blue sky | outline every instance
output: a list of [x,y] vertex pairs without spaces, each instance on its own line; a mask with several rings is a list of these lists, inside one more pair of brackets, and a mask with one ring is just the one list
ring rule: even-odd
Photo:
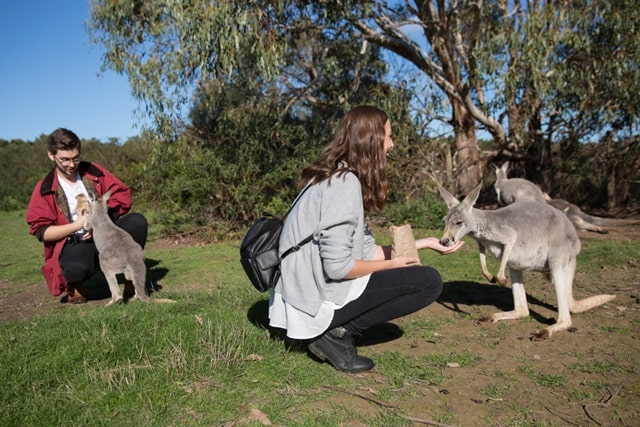
[[59,127],[70,128],[82,138],[96,138],[105,142],[110,138],[117,138],[124,142],[127,138],[140,134],[141,128],[133,112],[138,105],[131,95],[127,78],[112,71],[100,73],[101,61],[100,47],[91,45],[85,27],[89,14],[89,0],[7,0],[0,3],[0,140],[20,139],[31,142],[42,134],[47,134]]

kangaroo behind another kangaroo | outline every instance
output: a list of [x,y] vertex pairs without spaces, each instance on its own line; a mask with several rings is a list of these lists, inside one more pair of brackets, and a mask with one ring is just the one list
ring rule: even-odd
[[638,223],[638,220],[617,219],[611,218],[604,218],[590,215],[584,212],[577,206],[562,199],[552,199],[535,184],[532,182],[522,178],[507,178],[507,173],[509,162],[505,162],[500,168],[496,168],[496,181],[494,185],[498,201],[501,206],[505,206],[519,201],[532,200],[544,202],[562,212],[566,215],[577,230],[585,230],[605,234],[609,231],[602,227],[619,227]]
[[121,301],[123,297],[118,284],[116,274],[124,273],[125,278],[132,281],[135,289],[135,298],[145,301],[149,299],[145,291],[146,273],[145,257],[142,248],[128,233],[114,224],[108,214],[107,202],[110,196],[109,191],[91,204],[91,213],[87,217],[85,229],[91,229],[94,241],[99,254],[100,266],[108,283],[111,294],[111,299],[106,305],[110,305]]
[[502,206],[506,206],[518,201],[533,200],[543,202],[545,201],[544,193],[537,185],[532,182],[522,178],[507,178],[507,171],[509,166],[509,162],[505,162],[500,168],[496,167],[496,180],[494,187],[497,195],[498,203]]
[[[545,339],[551,337],[553,333],[567,329],[572,325],[570,313],[579,313],[613,300],[615,295],[598,295],[579,300],[574,299],[572,289],[576,265],[576,258],[581,248],[581,243],[572,224],[564,214],[543,202],[531,201],[518,202],[493,211],[485,211],[473,208],[481,189],[480,184],[461,202],[439,185],[439,190],[448,207],[448,212],[444,219],[445,227],[441,241],[442,245],[451,245],[467,234],[478,242],[482,272],[489,281],[495,281],[502,286],[506,285],[505,268],[509,266],[515,310],[495,313],[483,319],[485,321],[496,321],[523,318],[529,315],[523,280],[523,271],[533,271],[550,272],[557,296],[558,318],[556,323],[536,333],[532,339]],[[485,250],[501,261],[496,279],[489,273],[486,266]]]
[[563,212],[570,220],[577,230],[583,230],[595,232],[603,234],[607,234],[608,230],[602,227],[617,227],[630,225],[638,223],[638,220],[619,219],[611,218],[606,218],[590,215],[584,212],[577,206],[562,199],[552,199],[547,195],[545,193],[546,203]]

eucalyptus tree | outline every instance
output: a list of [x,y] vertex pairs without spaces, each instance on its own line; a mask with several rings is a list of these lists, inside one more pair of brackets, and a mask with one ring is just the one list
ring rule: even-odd
[[571,122],[571,126],[566,126],[561,129],[566,137],[576,136],[580,138],[595,133],[601,134],[612,131],[622,138],[638,131],[640,124],[640,32],[640,9],[634,0],[603,1],[577,1],[572,9],[567,10],[567,23],[572,30],[557,47],[558,58],[553,71],[554,97],[551,101],[552,107],[564,122]]
[[[251,66],[261,82],[279,81],[277,86],[287,100],[281,111],[298,113],[323,108],[346,107],[360,86],[359,62],[373,46],[381,47],[414,67],[412,71],[432,83],[444,100],[444,125],[452,129],[451,150],[453,157],[450,171],[460,192],[465,193],[481,181],[486,164],[497,156],[527,158],[530,164],[548,164],[554,135],[560,128],[577,124],[570,117],[603,117],[592,113],[600,108],[597,103],[573,104],[576,92],[584,99],[591,99],[603,89],[610,96],[617,73],[637,65],[637,16],[630,1],[612,2],[605,0],[578,0],[560,3],[549,0],[408,0],[404,2],[372,0],[309,1],[297,0],[178,1],[174,0],[93,0],[90,28],[94,41],[105,48],[104,65],[129,76],[133,94],[139,98],[160,129],[179,129],[177,119],[184,107],[190,105],[197,85],[217,79],[231,80],[238,69]],[[614,61],[606,61],[606,73],[593,74],[607,42],[616,42],[616,36],[582,37],[578,29],[604,27],[627,40]],[[333,60],[323,65],[323,50],[337,39],[351,47],[341,52],[352,57],[348,73],[342,73],[346,63]],[[494,150],[480,150],[478,132],[489,132],[494,142]],[[432,112],[416,111],[412,118],[417,119]],[[325,79],[316,78],[321,63]],[[582,62],[590,60],[596,67],[582,67]],[[318,97],[318,93],[331,93],[333,97]],[[593,42],[600,42],[600,49],[592,49]],[[332,85],[332,78],[340,78],[340,84]],[[571,87],[573,76],[578,85]]]
[[[149,161],[148,179],[166,184],[146,195],[151,199],[172,200],[174,210],[194,212],[198,221],[228,220],[244,221],[255,216],[255,207],[289,199],[302,164],[317,154],[342,111],[357,103],[374,101],[379,93],[385,93],[387,99],[396,99],[393,88],[383,82],[387,66],[380,58],[379,47],[363,48],[354,28],[343,31],[331,31],[327,22],[327,11],[314,5],[307,7],[296,2],[267,4],[262,2],[93,1],[90,29],[94,41],[105,48],[105,66],[128,75],[134,96],[140,99],[158,129],[173,143],[157,148]],[[390,106],[392,115],[401,115],[406,101]]]

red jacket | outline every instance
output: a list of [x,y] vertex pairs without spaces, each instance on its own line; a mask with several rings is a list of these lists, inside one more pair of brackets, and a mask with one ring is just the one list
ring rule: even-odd
[[[66,224],[70,222],[63,210],[56,201],[56,190],[59,184],[55,168],[35,186],[29,203],[26,215],[26,220],[30,227],[29,233],[37,237],[44,245],[44,264],[42,271],[51,295],[57,296],[66,291],[67,283],[62,274],[62,270],[58,260],[66,239],[53,242],[44,242],[44,232],[49,226]],[[114,219],[127,213],[131,207],[131,193],[129,188],[112,174],[99,164],[87,162],[80,162],[78,170],[84,180],[90,180],[94,185],[96,194],[98,198],[111,189],[111,195],[108,201],[109,210]],[[64,210],[68,211],[68,206]]]

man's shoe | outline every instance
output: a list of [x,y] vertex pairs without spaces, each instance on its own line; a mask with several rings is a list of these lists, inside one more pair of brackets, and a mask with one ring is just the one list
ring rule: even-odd
[[81,295],[77,294],[76,295],[70,296],[67,297],[67,303],[72,304],[82,304],[87,302],[87,298]]
[[60,301],[62,303],[75,304],[79,304],[86,303],[87,299],[80,293],[85,291],[84,290],[83,284],[80,283],[76,284],[69,284],[67,287],[67,295],[63,296]]
[[323,361],[327,361],[333,366],[340,371],[351,373],[367,371],[373,368],[374,364],[372,360],[362,356],[358,356],[353,337],[344,327],[338,327],[324,333],[321,337],[312,342],[308,346],[310,352]]

